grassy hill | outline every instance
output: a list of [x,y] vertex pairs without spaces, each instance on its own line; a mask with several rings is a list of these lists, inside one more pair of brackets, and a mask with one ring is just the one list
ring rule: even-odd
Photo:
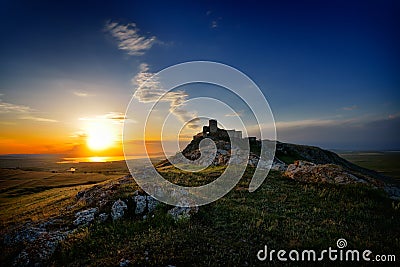
[[[238,185],[223,198],[209,205],[200,208],[198,213],[189,218],[176,222],[166,214],[167,205],[159,205],[153,215],[144,220],[140,217],[125,218],[116,222],[97,223],[81,228],[62,242],[50,260],[50,264],[75,266],[88,265],[117,265],[122,258],[129,259],[132,265],[150,265],[165,266],[169,264],[178,266],[195,265],[248,265],[261,264],[256,257],[256,253],[266,245],[272,249],[325,249],[330,246],[334,247],[338,238],[346,238],[349,248],[360,249],[369,249],[377,254],[394,254],[400,250],[400,206],[399,202],[388,199],[383,192],[362,184],[351,185],[305,184],[294,181],[282,176],[280,172],[272,172],[260,189],[250,194],[247,189],[252,170],[249,169]],[[30,210],[30,215],[41,214],[51,217],[51,211],[61,210],[62,206],[74,204],[74,196],[80,188],[71,187],[50,190],[29,196],[23,196],[19,201],[27,210],[19,209],[17,213],[24,214]],[[185,183],[188,179],[172,168],[161,170],[177,183]],[[136,185],[129,184],[119,188],[120,194],[114,197],[129,197]],[[6,248],[1,260],[2,263],[10,263],[17,250]],[[224,170],[220,167],[212,167],[205,174],[204,179],[211,179],[214,175]]]
[[[275,264],[280,262],[259,262],[255,254],[266,245],[271,249],[280,250],[301,249],[310,249],[321,250],[336,246],[336,241],[340,238],[346,238],[349,249],[371,250],[373,255],[384,254],[396,254],[400,249],[400,201],[389,199],[382,190],[373,188],[367,184],[349,184],[345,185],[310,183],[302,183],[283,176],[281,172],[271,171],[268,177],[259,189],[252,193],[248,193],[248,187],[254,168],[248,168],[244,176],[232,191],[217,201],[199,208],[199,212],[188,218],[175,221],[167,212],[171,207],[160,203],[155,210],[144,219],[141,215],[128,214],[119,220],[96,221],[86,226],[79,227],[60,243],[46,264],[76,266],[88,265],[93,266],[114,266],[119,264],[122,259],[128,259],[130,265],[141,266],[234,265],[256,265]],[[60,178],[49,179],[47,185],[51,187],[43,190],[18,192],[9,188],[0,194],[2,198],[0,204],[1,246],[0,263],[4,266],[11,266],[24,244],[6,244],[8,233],[22,225],[36,225],[51,219],[56,222],[51,227],[56,229],[70,226],[76,212],[94,206],[89,201],[77,201],[76,194],[85,189],[106,187],[115,180],[118,174],[127,173],[124,169],[116,169],[106,175],[99,164],[99,175],[85,180],[84,175],[94,175],[95,171],[87,173],[74,173],[75,177],[81,177],[77,186],[60,174]],[[167,179],[177,184],[192,186],[198,186],[212,181],[224,171],[224,166],[209,167],[205,172],[187,174],[171,166],[159,168],[160,173]],[[138,186],[134,183],[120,184],[109,197],[113,201],[120,199],[130,200]],[[43,186],[42,182],[33,180],[26,187]],[[89,180],[96,181],[96,185],[84,184]],[[64,187],[61,181],[67,181]]]

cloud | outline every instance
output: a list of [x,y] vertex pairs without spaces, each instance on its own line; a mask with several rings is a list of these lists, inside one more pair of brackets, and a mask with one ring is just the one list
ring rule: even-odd
[[90,94],[86,92],[82,91],[75,91],[72,93],[76,96],[81,97],[86,97],[90,96]]
[[0,113],[25,113],[33,111],[34,110],[29,107],[24,105],[19,105],[11,103],[3,102],[0,98]]
[[296,143],[319,146],[330,149],[347,149],[362,150],[369,149],[373,150],[388,149],[400,149],[400,141],[398,137],[400,134],[400,117],[391,119],[383,118],[378,119],[370,118],[358,118],[343,120],[304,120],[288,122],[277,122],[276,125],[278,140],[286,142]]
[[399,117],[400,117],[400,111],[399,113],[391,114],[388,115],[388,119],[395,119]]
[[121,25],[115,22],[107,21],[105,25],[105,31],[109,32],[118,42],[118,49],[126,51],[130,55],[137,55],[135,56],[144,55],[145,51],[150,49],[156,40],[156,36],[147,37],[139,35],[139,29],[137,28],[135,23],[130,23],[125,25]]
[[350,121],[329,120],[315,119],[310,119],[306,120],[288,121],[284,121],[276,122],[275,124],[277,129],[278,128],[282,128],[280,129],[287,128],[305,128],[319,126],[331,126],[339,124],[342,124]]
[[57,120],[45,118],[34,115],[37,111],[28,106],[24,105],[20,105],[6,102],[0,99],[0,114],[6,114],[17,115],[16,119],[30,120],[40,122],[57,122]]
[[211,23],[211,28],[217,28],[218,26],[218,21],[217,20],[213,20]]
[[353,106],[343,107],[342,106],[342,110],[351,111],[356,109],[359,107],[356,105],[351,105]]
[[45,118],[32,116],[24,116],[19,118],[19,119],[28,120],[30,120],[40,122],[48,122],[53,123],[58,122],[57,120]]
[[234,112],[226,114],[225,113],[225,117],[236,117],[240,116],[239,117],[243,115],[244,112],[242,111],[237,111],[239,112]]
[[157,80],[149,70],[148,64],[142,63],[139,67],[140,71],[132,80],[133,85],[137,88],[133,96],[139,101],[143,103],[153,103],[158,101],[165,102],[169,102],[170,106],[169,111],[175,115],[181,122],[185,123],[189,121],[188,127],[192,129],[197,129],[201,126],[197,124],[198,120],[192,120],[197,117],[196,112],[190,112],[184,109],[185,104],[183,103],[187,100],[188,94],[184,91],[180,90],[180,91],[167,92]]
[[79,118],[79,120],[84,121],[90,121],[107,120],[112,121],[112,122],[117,124],[121,124],[127,121],[130,122],[135,122],[135,121],[131,119],[127,119],[124,113],[118,112],[108,112],[108,113],[91,117],[85,117]]

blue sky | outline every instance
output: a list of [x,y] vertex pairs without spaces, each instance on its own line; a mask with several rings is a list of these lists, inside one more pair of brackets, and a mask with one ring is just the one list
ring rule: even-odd
[[[0,31],[2,38],[0,45],[0,114],[2,122],[1,143],[21,141],[12,138],[12,133],[24,125],[46,129],[59,129],[71,136],[84,130],[84,125],[78,124],[85,118],[123,113],[135,89],[131,79],[141,73],[141,64],[146,64],[146,71],[153,73],[174,64],[195,60],[210,60],[230,65],[242,71],[255,81],[269,102],[277,123],[278,140],[341,149],[400,149],[400,100],[399,50],[400,44],[399,17],[400,5],[398,1],[123,1],[103,3],[96,1],[16,1],[3,1],[0,10]],[[149,46],[131,55],[128,50],[118,49],[118,40],[105,28],[108,22],[124,26],[134,22],[137,35],[151,41]]]

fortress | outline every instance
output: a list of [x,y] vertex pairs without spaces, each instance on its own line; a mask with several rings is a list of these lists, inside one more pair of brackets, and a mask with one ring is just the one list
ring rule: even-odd
[[[229,135],[233,138],[243,139],[242,135],[242,131],[236,131],[235,129],[231,130],[226,130],[218,128],[217,124],[217,120],[211,119],[208,126],[203,126],[203,131],[194,136],[193,135],[193,140],[195,140],[201,138],[209,137],[224,140],[229,140]],[[256,141],[256,137],[248,137],[249,141],[252,142]]]

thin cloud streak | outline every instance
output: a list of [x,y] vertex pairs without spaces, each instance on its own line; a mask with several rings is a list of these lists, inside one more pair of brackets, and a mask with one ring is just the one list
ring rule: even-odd
[[78,119],[81,121],[92,121],[107,120],[120,124],[124,123],[124,121],[133,122],[135,120],[127,119],[124,113],[118,112],[108,112],[108,113],[92,117],[83,117]]
[[325,148],[344,149],[384,149],[400,148],[400,142],[398,136],[400,135],[399,116],[391,119],[385,118],[356,118],[344,120],[305,120],[286,122],[277,122],[276,125],[278,140],[286,142],[306,144],[320,146]]
[[16,116],[15,119],[29,120],[33,121],[42,122],[52,122],[50,123],[58,122],[57,120],[36,116],[33,114],[38,112],[34,109],[30,107],[25,105],[21,105],[5,102],[4,101],[0,99],[0,114],[10,114],[5,116],[13,115]]
[[348,111],[352,111],[358,109],[358,106],[356,105],[351,105],[353,106],[343,107],[342,106],[342,110]]
[[72,93],[76,96],[81,97],[86,97],[90,96],[90,94],[86,92],[80,91],[75,91]]
[[146,50],[148,50],[152,47],[156,40],[156,36],[147,37],[139,35],[139,29],[137,28],[135,23],[130,23],[125,25],[121,25],[115,22],[107,21],[105,25],[105,31],[109,32],[118,42],[118,48],[125,51],[130,55],[140,56],[144,54]]
[[24,113],[31,112],[34,110],[28,106],[22,105],[12,104],[14,103],[3,102],[0,98],[0,113]]
[[192,129],[198,129],[200,126],[195,122],[199,120],[192,120],[198,116],[195,112],[190,112],[183,108],[185,104],[183,103],[187,100],[188,94],[184,91],[178,91],[168,92],[163,88],[159,81],[154,78],[154,73],[149,72],[149,67],[147,63],[142,63],[139,67],[140,71],[132,80],[133,85],[137,88],[133,96],[139,101],[143,103],[153,103],[159,101],[165,102],[169,102],[170,104],[169,112],[173,113],[181,122],[185,123],[189,121],[188,127]]
[[30,120],[40,122],[45,122],[54,123],[58,122],[57,120],[40,117],[30,116],[24,116],[19,118],[19,119],[28,120]]

